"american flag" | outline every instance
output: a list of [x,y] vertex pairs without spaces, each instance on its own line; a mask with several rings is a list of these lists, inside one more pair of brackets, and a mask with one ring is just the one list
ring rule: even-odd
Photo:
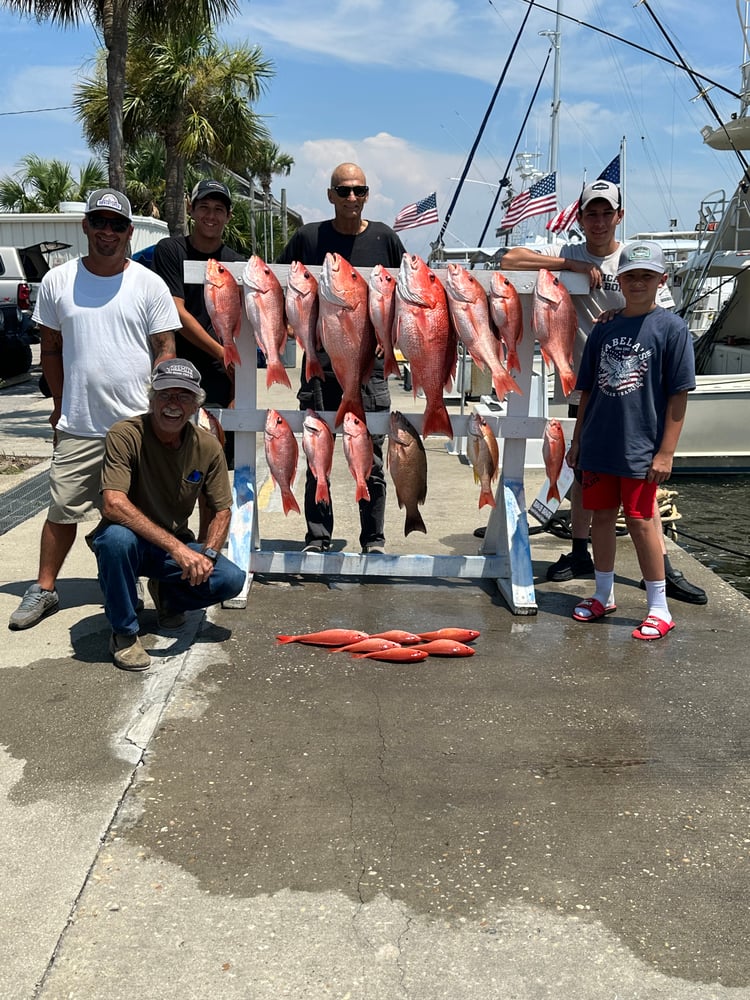
[[555,210],[557,206],[556,197],[556,173],[552,172],[535,183],[527,190],[522,192],[512,200],[499,227],[502,231],[511,229],[527,218]]
[[397,214],[393,227],[395,231],[412,228],[438,222],[438,217],[436,197],[436,191],[417,202],[407,205]]
[[[568,231],[575,221],[578,213],[579,198],[562,210],[546,224],[546,229],[554,233]],[[597,179],[604,180],[620,185],[620,153],[611,161]]]

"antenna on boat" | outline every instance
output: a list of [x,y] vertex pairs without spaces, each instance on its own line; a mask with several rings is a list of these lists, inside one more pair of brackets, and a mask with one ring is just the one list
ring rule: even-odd
[[512,45],[494,92],[488,106],[460,177],[457,187],[445,216],[436,240],[431,243],[431,255],[437,259],[442,259],[443,238],[472,162],[477,150],[491,113],[528,19],[534,6],[535,0],[530,0],[529,6]]
[[510,184],[509,177],[513,161],[539,90],[548,65],[552,50],[550,47],[546,58],[517,136],[504,173],[498,184],[497,190],[481,234],[477,243],[477,247],[481,247],[502,193]]
[[638,5],[643,6],[646,10],[671,49],[678,58],[680,66],[686,71],[697,90],[699,95],[704,101],[719,125],[719,130],[723,130],[729,144],[729,148],[733,150],[741,163],[745,176],[745,184],[750,180],[750,165],[740,149],[736,145],[732,138],[708,93],[707,89],[700,84],[698,75],[694,72],[676,47],[652,10],[647,0],[638,0]]

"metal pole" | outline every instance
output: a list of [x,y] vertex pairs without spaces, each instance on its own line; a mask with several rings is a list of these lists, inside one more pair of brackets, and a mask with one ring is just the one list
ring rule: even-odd
[[475,139],[470,151],[456,190],[448,209],[437,238],[431,245],[433,253],[443,246],[443,237],[447,228],[458,198],[487,124],[494,105],[529,16],[535,0],[530,0],[529,7],[513,43],[502,72]]
[[[560,91],[561,61],[560,57],[561,49],[561,0],[557,0],[555,31],[544,31],[539,33],[544,36],[549,37],[554,50],[553,77],[553,90],[551,110],[551,128],[548,169],[548,173],[556,172],[558,165],[559,129]],[[547,237],[548,244],[554,241],[554,234],[548,230]]]
[[517,136],[515,143],[509,157],[507,166],[503,176],[500,181],[490,210],[476,246],[481,247],[503,190],[510,185],[509,177],[514,157],[530,114],[548,64],[551,50],[548,50],[544,65],[538,79],[536,86]]

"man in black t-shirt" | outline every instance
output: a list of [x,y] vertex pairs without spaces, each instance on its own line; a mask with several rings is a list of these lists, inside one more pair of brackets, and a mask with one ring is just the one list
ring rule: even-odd
[[231,262],[244,261],[244,257],[223,243],[224,230],[231,216],[231,197],[228,188],[218,180],[205,179],[198,182],[192,192],[189,213],[193,224],[189,236],[167,237],[154,247],[153,270],[165,280],[176,304],[182,326],[176,335],[177,356],[190,360],[199,371],[208,406],[228,407],[234,395],[232,374],[224,368],[222,343],[214,331],[206,306],[202,284],[185,284],[183,266],[186,260],[205,262],[209,259]]
[[[334,169],[327,196],[335,211],[334,219],[303,225],[292,237],[277,259],[277,263],[288,264],[295,260],[307,265],[322,265],[327,253],[337,253],[355,267],[372,267],[379,263],[386,267],[399,268],[405,250],[398,235],[387,225],[361,218],[369,193],[364,172],[355,163],[341,163]],[[385,543],[384,528],[386,486],[383,462],[384,435],[373,435],[374,462],[371,474],[367,482],[371,501],[359,501],[360,525],[360,542],[363,552],[383,552]],[[305,487],[306,551],[325,551],[330,547],[333,528],[333,505],[315,503],[316,481],[308,466]],[[326,353],[320,350],[318,356],[326,376],[325,380],[305,378],[305,365],[303,357],[301,387],[298,393],[301,409],[337,410],[343,394]],[[374,371],[367,385],[362,387],[364,411],[389,410],[390,396],[384,375],[382,349],[378,348]]]

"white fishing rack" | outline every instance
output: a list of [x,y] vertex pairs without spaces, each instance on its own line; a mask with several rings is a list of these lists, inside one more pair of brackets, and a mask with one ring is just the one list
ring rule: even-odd
[[[537,272],[503,272],[518,291],[523,306],[525,335],[518,349],[522,372],[515,377],[524,395],[509,393],[505,415],[494,414],[482,407],[482,415],[496,436],[504,440],[500,473],[495,493],[496,507],[491,510],[481,551],[477,556],[336,552],[270,551],[262,547],[258,517],[257,448],[256,434],[265,432],[266,409],[258,409],[256,343],[244,310],[238,349],[242,363],[235,368],[235,407],[215,412],[225,430],[234,432],[234,456],[233,507],[228,556],[236,565],[248,568],[244,590],[225,607],[246,608],[253,574],[464,579],[493,579],[514,615],[533,615],[537,612],[523,482],[527,439],[542,439],[547,417],[529,415],[534,344],[531,328],[531,299]],[[586,276],[567,271],[558,275],[572,295],[589,292]],[[366,413],[368,429],[374,434],[388,434],[389,411]],[[203,283],[205,263],[187,261],[184,265],[185,283]],[[296,434],[302,434],[303,410],[278,410]],[[454,436],[466,437],[469,414],[450,415]],[[269,265],[285,289],[289,265]],[[224,264],[240,283],[245,264],[241,262]],[[492,272],[479,270],[471,273],[488,290]],[[421,434],[423,414],[408,413],[409,420]],[[335,412],[327,411],[318,414],[334,430]],[[360,267],[358,271],[366,281],[372,268]],[[322,267],[310,266],[308,271],[318,278]],[[396,278],[398,269],[387,269]]]

